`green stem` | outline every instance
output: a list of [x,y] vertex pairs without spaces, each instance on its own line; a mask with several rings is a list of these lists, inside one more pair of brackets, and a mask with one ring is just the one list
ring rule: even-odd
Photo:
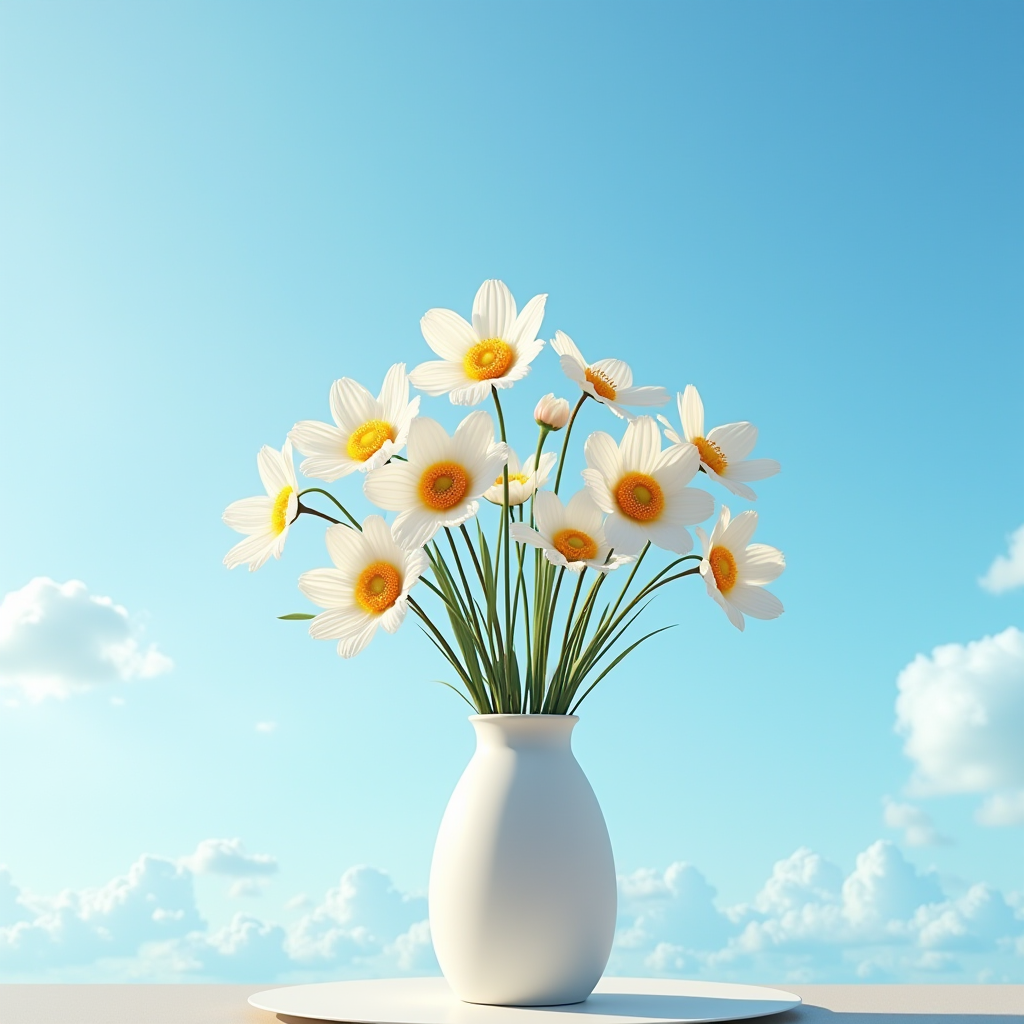
[[558,494],[563,469],[570,436],[574,421],[579,411],[588,397],[587,393],[583,393],[572,413],[566,427],[566,433],[563,444],[553,493]]
[[300,492],[297,496],[300,500],[306,494],[313,492],[322,494],[328,497],[343,513],[357,530],[362,530],[361,524],[351,514],[331,493],[324,489],[316,487],[311,487]]
[[[503,503],[502,518],[504,565],[505,629],[506,645],[505,672],[506,690],[511,678],[511,663],[513,643],[513,631],[511,597],[510,574],[509,484],[507,461],[503,468]],[[498,418],[501,440],[507,443],[505,423],[497,389],[492,386],[492,394]]]

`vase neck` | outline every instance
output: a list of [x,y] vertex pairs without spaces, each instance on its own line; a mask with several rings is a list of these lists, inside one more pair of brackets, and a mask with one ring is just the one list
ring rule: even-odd
[[568,750],[571,746],[571,733],[579,718],[573,715],[548,715],[499,714],[469,716],[476,733],[478,750],[488,748],[502,748],[518,749],[539,748],[557,750]]

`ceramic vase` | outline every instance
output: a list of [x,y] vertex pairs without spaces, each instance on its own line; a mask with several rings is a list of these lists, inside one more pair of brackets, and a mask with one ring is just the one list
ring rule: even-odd
[[443,974],[459,999],[475,1003],[530,1006],[568,1004],[586,1000],[604,971],[610,952],[616,920],[616,878],[610,841],[600,806],[571,749],[571,733],[579,718],[565,715],[471,715],[477,747],[447,806],[435,845],[429,885],[429,917],[434,948]]

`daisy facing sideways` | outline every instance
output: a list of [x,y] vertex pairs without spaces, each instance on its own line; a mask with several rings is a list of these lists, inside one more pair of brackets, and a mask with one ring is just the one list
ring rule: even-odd
[[671,446],[662,452],[660,432],[654,418],[644,416],[630,422],[619,445],[605,432],[594,432],[586,441],[584,450],[588,468],[582,471],[583,478],[597,506],[609,515],[605,525],[605,534],[612,548],[623,555],[636,555],[647,541],[681,555],[692,550],[693,541],[685,526],[704,521],[714,512],[714,501],[708,492],[686,486],[698,470],[699,458],[694,446]]
[[494,388],[509,388],[529,373],[530,365],[545,343],[536,337],[542,322],[547,295],[535,295],[517,316],[515,300],[506,285],[498,280],[488,280],[481,285],[474,300],[471,324],[452,310],[437,308],[428,310],[419,323],[425,341],[441,359],[420,364],[412,371],[410,378],[414,386],[432,396],[448,395],[453,405],[475,405],[486,399]]
[[728,507],[722,506],[719,518],[710,536],[701,527],[696,529],[703,548],[703,559],[699,567],[709,594],[724,610],[732,623],[742,632],[745,626],[744,613],[759,619],[772,619],[781,615],[784,609],[780,599],[762,587],[777,578],[785,569],[785,560],[781,551],[768,545],[749,543],[756,529],[758,514],[750,509],[731,519]]
[[606,406],[620,418],[632,420],[635,416],[623,408],[624,405],[643,406],[661,406],[668,402],[670,396],[666,389],[656,386],[632,387],[632,371],[627,363],[616,359],[603,359],[589,365],[571,338],[562,331],[557,331],[551,346],[559,356],[562,369],[566,376],[577,383],[583,392]]
[[515,541],[540,548],[549,562],[572,572],[581,572],[587,568],[592,568],[600,572],[606,572],[633,560],[630,556],[614,554],[609,558],[610,546],[605,536],[602,513],[587,490],[583,489],[575,494],[565,507],[557,495],[550,491],[539,491],[536,496],[535,513],[537,529],[533,529],[523,523],[512,524],[510,533]]
[[242,499],[229,504],[222,517],[223,521],[233,529],[248,536],[230,549],[222,561],[230,569],[248,563],[250,572],[259,569],[272,555],[279,560],[284,547],[290,526],[298,514],[298,490],[291,445],[287,440],[280,452],[265,445],[257,455],[258,470],[267,495]]
[[414,418],[409,431],[406,462],[392,462],[368,473],[364,483],[364,493],[378,507],[399,513],[392,526],[395,539],[407,549],[423,547],[440,528],[459,525],[478,512],[478,498],[490,487],[506,461],[508,450],[505,442],[495,442],[493,422],[488,414],[481,410],[466,416],[451,438],[437,421],[424,417]]
[[[553,453],[545,453],[540,456],[539,468],[535,469],[536,456],[531,454],[521,468],[517,454],[510,448],[508,454],[509,507],[523,504],[541,487],[546,483],[558,457]],[[483,497],[494,504],[504,505],[504,474],[499,472],[493,484],[484,492]]]
[[338,639],[338,654],[346,658],[352,657],[368,646],[379,626],[389,633],[396,633],[407,612],[409,591],[427,566],[428,558],[422,550],[410,552],[401,548],[381,516],[371,515],[364,519],[362,533],[345,525],[330,526],[326,533],[327,548],[335,567],[311,570],[299,576],[298,587],[305,596],[326,610],[314,617],[309,626],[309,634],[313,639]]
[[681,439],[666,419],[659,415],[659,420],[666,426],[665,435],[673,444],[691,444],[698,450],[702,467],[708,476],[718,481],[731,492],[747,500],[756,500],[757,495],[745,482],[763,479],[780,472],[780,464],[774,459],[747,459],[756,442],[758,434],[757,428],[749,422],[738,422],[716,427],[704,435],[704,408],[697,389],[688,384],[683,393],[677,395],[677,405],[684,435]]
[[403,362],[389,368],[377,399],[355,379],[343,378],[335,382],[331,389],[330,406],[335,425],[309,420],[296,423],[289,434],[290,440],[306,458],[299,466],[304,475],[331,482],[358,470],[365,472],[382,465],[405,445],[410,423],[418,413],[420,400],[419,395],[409,401],[409,379]]

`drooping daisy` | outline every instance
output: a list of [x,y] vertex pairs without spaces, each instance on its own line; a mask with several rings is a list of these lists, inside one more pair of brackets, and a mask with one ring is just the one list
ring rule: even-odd
[[760,619],[772,619],[782,614],[784,609],[780,599],[762,587],[777,578],[785,569],[785,560],[781,551],[768,545],[749,543],[756,529],[758,514],[750,509],[731,519],[729,507],[722,506],[719,518],[710,536],[701,528],[695,528],[701,542],[704,557],[699,567],[709,594],[724,610],[732,623],[742,632],[745,626],[744,613]]
[[[531,454],[521,468],[517,454],[509,447],[508,452],[509,506],[521,505],[546,483],[558,457],[553,453],[542,453],[539,463],[539,468],[535,468],[535,455]],[[499,472],[493,484],[484,492],[483,497],[494,504],[502,505],[504,501],[504,473]]]
[[705,520],[713,513],[714,501],[706,491],[685,486],[698,471],[699,458],[695,447],[674,445],[662,452],[660,432],[654,418],[644,416],[629,422],[620,445],[604,432],[591,433],[584,448],[588,468],[581,473],[598,507],[609,515],[604,527],[607,539],[616,552],[634,556],[647,541],[678,554],[687,554],[694,543],[685,527]]
[[407,551],[400,547],[382,516],[370,515],[363,522],[362,533],[345,525],[330,526],[326,533],[327,548],[335,567],[311,570],[299,576],[298,587],[307,598],[327,610],[314,617],[309,626],[309,635],[315,639],[338,639],[338,654],[349,659],[362,651],[370,642],[379,626],[389,633],[395,633],[404,619],[408,606],[408,593],[429,563],[423,550]]
[[603,514],[585,487],[575,494],[565,507],[557,495],[550,491],[539,491],[536,497],[535,512],[537,527],[536,531],[523,523],[513,523],[510,532],[514,540],[540,548],[550,563],[578,573],[589,567],[604,573],[633,560],[632,557],[616,553],[609,558],[610,545],[606,539],[603,523]]
[[431,309],[422,318],[420,324],[423,337],[441,360],[422,363],[412,371],[410,378],[414,386],[432,396],[448,394],[452,403],[458,405],[474,405],[488,398],[492,388],[509,388],[529,373],[530,365],[545,343],[537,338],[544,312],[547,294],[535,295],[517,316],[515,300],[506,285],[499,280],[488,280],[481,285],[474,300],[471,325],[454,311],[440,308]]
[[780,472],[780,463],[772,459],[746,459],[757,441],[758,429],[750,422],[737,422],[716,427],[704,435],[704,408],[697,389],[688,384],[683,393],[677,394],[677,404],[684,437],[678,435],[664,416],[657,417],[665,426],[665,436],[675,444],[691,444],[699,451],[701,465],[709,477],[716,480],[733,493],[748,500],[756,500],[757,494],[743,481],[756,481]]
[[296,447],[307,458],[299,466],[304,475],[331,482],[356,471],[366,472],[382,465],[405,445],[410,422],[418,414],[420,397],[409,400],[409,379],[403,362],[389,368],[377,399],[356,380],[345,378],[336,381],[331,389],[330,406],[336,426],[309,420],[296,423],[288,436]]
[[393,524],[394,537],[409,550],[425,545],[440,528],[458,525],[477,513],[479,498],[491,485],[507,458],[508,449],[504,442],[495,442],[493,420],[482,410],[467,415],[451,438],[436,420],[418,416],[410,425],[407,450],[408,462],[393,462],[367,473],[363,491],[372,502],[382,508],[400,513]]
[[251,572],[260,568],[272,555],[279,559],[283,550],[290,526],[298,514],[298,488],[290,442],[286,441],[280,452],[264,445],[257,455],[258,472],[268,495],[238,500],[229,505],[222,516],[223,521],[233,529],[248,536],[229,550],[222,561],[230,569],[247,562]]
[[620,418],[631,420],[635,418],[634,414],[624,409],[623,405],[646,406],[660,406],[668,402],[670,396],[665,388],[656,386],[632,387],[632,371],[627,363],[616,359],[603,359],[589,365],[571,338],[562,331],[557,331],[551,346],[560,357],[560,363],[564,373],[581,387],[582,391],[606,406]]

